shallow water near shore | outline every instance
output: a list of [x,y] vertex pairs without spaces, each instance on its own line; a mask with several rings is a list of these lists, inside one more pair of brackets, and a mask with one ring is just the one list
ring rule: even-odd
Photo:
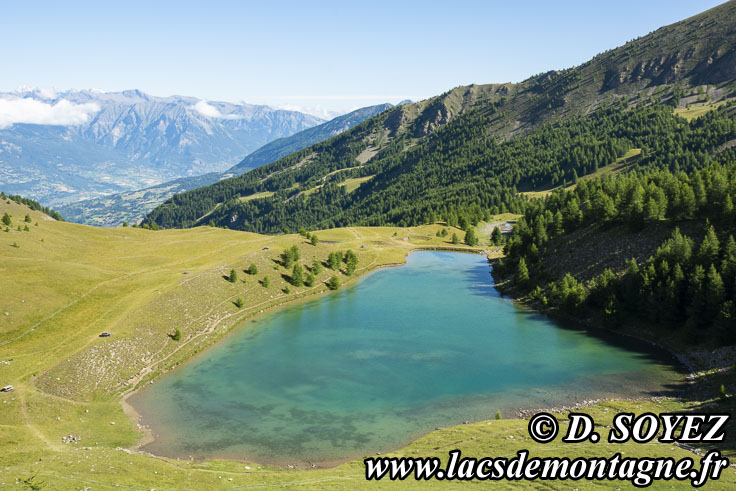
[[331,463],[393,450],[438,427],[492,418],[499,409],[509,418],[515,408],[549,407],[599,397],[642,397],[666,391],[680,378],[670,357],[634,340],[595,336],[570,328],[520,307],[496,293],[485,256],[443,252],[413,252],[404,266],[376,271],[337,292],[281,309],[246,325],[203,354],[164,376],[161,380],[130,397],[129,402],[142,416],[142,421],[151,427],[155,440],[143,449],[162,456],[247,459],[265,463]]

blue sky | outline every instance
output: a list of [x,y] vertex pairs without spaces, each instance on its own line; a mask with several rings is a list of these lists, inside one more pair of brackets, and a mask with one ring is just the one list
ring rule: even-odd
[[536,73],[580,64],[600,52],[658,28],[717,5],[720,1],[648,0],[605,2],[577,1],[501,1],[429,2],[373,0],[369,2],[248,1],[40,2],[3,2],[0,18],[0,68],[0,90],[13,90],[21,86],[68,88],[97,88],[107,91],[137,88],[156,95],[189,95],[210,100],[242,101],[321,112],[341,111],[382,102],[396,102],[405,98],[419,100],[463,84],[518,81]]

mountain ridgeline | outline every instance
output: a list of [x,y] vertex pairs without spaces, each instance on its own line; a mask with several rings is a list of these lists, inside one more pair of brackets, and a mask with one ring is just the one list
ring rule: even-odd
[[[653,165],[688,170],[705,165],[709,153],[733,138],[727,131],[708,148],[686,148],[685,162],[666,162],[667,141],[678,141],[697,131],[699,123],[690,123],[673,113],[674,108],[723,103],[733,94],[736,71],[736,3],[730,2],[610,50],[577,67],[535,76],[518,84],[475,85],[459,87],[437,97],[388,110],[331,139],[302,150],[236,178],[172,197],[146,217],[145,223],[170,228],[208,224],[258,232],[276,233],[299,228],[325,228],[349,225],[411,225],[464,213],[474,216],[503,211],[523,212],[526,199],[517,192],[556,187],[617,162],[629,149],[642,148],[642,157],[632,164],[637,169]],[[724,125],[733,124],[728,112]]]

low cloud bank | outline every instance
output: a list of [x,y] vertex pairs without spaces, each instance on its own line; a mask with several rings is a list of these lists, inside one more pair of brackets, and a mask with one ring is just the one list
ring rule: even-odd
[[90,116],[100,111],[100,105],[92,103],[75,104],[63,99],[54,104],[28,98],[0,98],[0,129],[4,129],[18,123],[25,124],[52,125],[66,126],[82,124],[88,121]]

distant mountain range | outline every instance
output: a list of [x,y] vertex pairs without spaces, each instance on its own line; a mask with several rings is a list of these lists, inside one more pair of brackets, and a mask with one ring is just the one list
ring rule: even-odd
[[[658,30],[600,54],[579,66],[535,75],[519,83],[459,86],[435,97],[385,111],[330,140],[308,147],[237,177],[174,196],[148,214],[145,224],[168,228],[211,224],[255,232],[278,233],[303,227],[314,230],[353,225],[413,225],[430,222],[440,216],[452,223],[460,214],[473,216],[524,209],[525,201],[516,191],[536,191],[563,185],[616,162],[628,150],[639,148],[644,156],[636,165],[646,166],[667,144],[656,142],[657,149],[645,148],[648,127],[656,128],[658,121],[642,123],[647,118],[666,118],[674,126],[663,142],[680,139],[687,126],[672,115],[674,109],[705,112],[732,101],[736,92],[736,2],[732,1]],[[702,149],[697,161],[705,162],[711,149]],[[729,135],[717,144],[730,149]],[[666,158],[675,163],[675,155]]]
[[56,207],[66,220],[90,225],[107,226],[118,226],[124,221],[135,224],[145,217],[147,213],[176,193],[180,193],[215,183],[220,180],[239,175],[256,168],[270,163],[303,148],[333,137],[394,106],[390,104],[381,104],[358,109],[321,124],[304,130],[287,137],[283,137],[266,144],[248,155],[236,165],[223,172],[211,172],[203,175],[176,179],[139,190],[129,191],[67,204]]
[[48,205],[57,206],[83,199],[143,188],[176,178],[223,171],[265,144],[323,123],[322,119],[300,112],[275,109],[268,106],[206,101],[184,96],[155,97],[136,90],[110,93],[88,90],[60,92],[36,89],[0,94],[0,189],[34,198]]

